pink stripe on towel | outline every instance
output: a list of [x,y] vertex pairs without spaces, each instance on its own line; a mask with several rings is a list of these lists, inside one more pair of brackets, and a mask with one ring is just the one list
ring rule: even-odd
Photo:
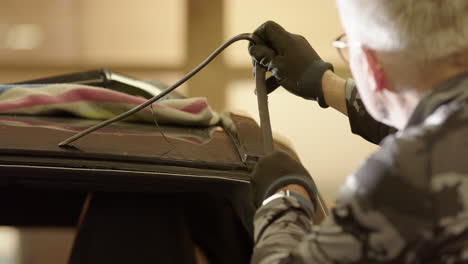
[[[36,115],[60,113],[65,111],[80,117],[93,119],[104,118],[114,115],[120,114],[128,109],[140,104],[144,103],[147,99],[102,88],[95,87],[91,87],[84,85],[62,84],[53,84],[47,86],[31,88],[22,86],[14,87],[5,92],[0,94],[0,113],[10,113]],[[211,126],[219,122],[220,116],[210,108],[206,98],[198,98],[176,99],[169,99],[152,104],[154,109],[166,123],[184,125],[188,124],[193,125]],[[148,112],[148,108],[139,115],[135,116],[135,119],[143,122],[153,122],[153,118]]]
[[199,99],[180,109],[181,111],[188,112],[193,114],[197,114],[201,112],[208,107],[208,104],[206,100],[204,99]]

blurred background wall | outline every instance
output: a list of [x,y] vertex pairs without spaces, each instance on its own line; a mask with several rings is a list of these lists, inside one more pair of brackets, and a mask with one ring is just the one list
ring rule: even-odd
[[[348,67],[340,59],[335,49],[329,43],[342,32],[334,1],[318,0],[125,0],[0,0],[0,84],[59,74],[103,67],[140,78],[155,79],[171,84],[195,66],[225,40],[239,33],[250,32],[266,20],[273,20],[281,24],[289,31],[304,35],[323,59],[335,64],[336,72],[349,77]],[[272,126],[275,133],[287,138],[297,151],[305,165],[313,176],[328,203],[332,204],[345,177],[367,156],[377,148],[351,133],[347,118],[331,109],[323,110],[314,103],[294,96],[279,89],[269,97]],[[181,89],[189,96],[206,96],[213,108],[219,111],[230,110],[240,110],[248,113],[258,120],[251,65],[246,43],[237,43]],[[25,263],[34,263],[33,258]]]

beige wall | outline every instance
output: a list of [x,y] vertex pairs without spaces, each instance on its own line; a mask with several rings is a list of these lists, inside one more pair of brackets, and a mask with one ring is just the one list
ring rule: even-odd
[[[240,32],[248,32],[252,31],[260,24],[268,20],[272,20],[280,24],[287,30],[294,33],[304,35],[322,57],[335,64],[342,67],[341,62],[335,50],[330,44],[332,40],[342,33],[334,2],[329,0],[295,0],[286,2],[283,0],[258,0],[254,1],[246,0],[231,0],[225,2],[225,27],[226,25],[225,37],[227,38]],[[245,54],[245,49],[232,49],[227,52],[228,62],[237,65],[247,65],[249,58]]]

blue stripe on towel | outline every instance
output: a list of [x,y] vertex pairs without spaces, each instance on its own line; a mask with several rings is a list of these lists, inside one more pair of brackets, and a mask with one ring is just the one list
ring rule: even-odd
[[0,94],[1,94],[12,88],[18,87],[35,88],[43,87],[51,84],[0,84]]

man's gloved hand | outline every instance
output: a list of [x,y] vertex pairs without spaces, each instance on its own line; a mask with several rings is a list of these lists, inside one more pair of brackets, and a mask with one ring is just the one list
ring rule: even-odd
[[[322,77],[325,71],[329,70],[333,70],[333,66],[329,63],[324,62],[315,51],[303,36],[290,33],[275,22],[269,21],[260,26],[254,31],[253,36],[256,44],[249,44],[249,52],[254,61],[267,68],[281,85],[293,94],[300,96],[306,99],[318,101],[319,105],[324,108],[328,107],[324,99],[321,84]],[[273,91],[270,86],[269,92]]]
[[252,174],[253,198],[256,208],[260,207],[263,201],[282,187],[292,184],[296,184],[302,186],[307,192],[311,198],[315,209],[317,206],[317,190],[314,181],[310,175],[300,162],[296,160],[286,153],[281,151],[277,151],[261,158],[257,164]]

